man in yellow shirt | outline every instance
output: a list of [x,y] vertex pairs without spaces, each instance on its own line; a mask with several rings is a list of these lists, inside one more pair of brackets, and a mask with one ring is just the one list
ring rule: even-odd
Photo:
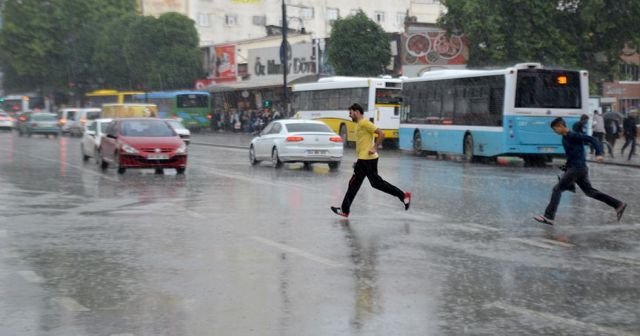
[[[377,149],[384,139],[384,133],[371,122],[365,119],[363,109],[359,104],[353,104],[349,109],[350,118],[356,123],[356,147],[357,161],[354,167],[354,173],[350,180],[348,190],[340,207],[331,207],[331,210],[338,215],[348,218],[350,211],[350,207],[357,193],[363,182],[366,176],[373,187],[396,197],[404,204],[405,210],[408,210],[411,202],[411,193],[403,191],[391,184],[385,181],[378,175],[377,166],[379,155],[378,157]],[[374,142],[374,134],[378,134]]]

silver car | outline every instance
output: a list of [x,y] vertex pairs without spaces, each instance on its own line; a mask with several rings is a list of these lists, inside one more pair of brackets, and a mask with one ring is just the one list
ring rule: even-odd
[[84,161],[88,161],[92,157],[97,161],[97,149],[99,148],[101,139],[107,128],[111,123],[113,119],[105,118],[101,118],[99,119],[91,120],[87,122],[84,129],[81,144],[81,153]]
[[294,119],[296,120],[276,120],[267,125],[257,138],[252,139],[249,151],[250,163],[255,165],[264,160],[270,161],[273,167],[280,168],[284,162],[303,162],[307,168],[313,163],[328,163],[331,169],[338,169],[343,155],[343,146],[342,139],[325,124],[319,121]]

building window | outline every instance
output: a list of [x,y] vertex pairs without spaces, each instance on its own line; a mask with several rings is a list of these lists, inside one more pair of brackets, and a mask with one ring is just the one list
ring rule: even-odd
[[229,14],[225,15],[225,24],[229,26],[232,26],[237,24],[237,16],[233,14]]
[[335,8],[328,8],[327,11],[327,20],[329,21],[333,21],[338,20],[339,16],[339,9]]
[[265,26],[266,24],[266,16],[262,15],[264,16],[253,16],[253,20],[252,20],[254,25],[259,26]]
[[305,7],[300,9],[300,16],[304,19],[312,19],[314,16],[314,8],[310,7]]
[[404,25],[406,17],[406,13],[404,12],[398,12],[397,15],[397,24],[401,26]]
[[204,27],[208,27],[210,23],[209,20],[209,14],[203,13],[199,13],[197,16],[198,25]]
[[376,11],[375,14],[374,18],[377,23],[383,23],[385,19],[385,17],[384,12],[380,11]]

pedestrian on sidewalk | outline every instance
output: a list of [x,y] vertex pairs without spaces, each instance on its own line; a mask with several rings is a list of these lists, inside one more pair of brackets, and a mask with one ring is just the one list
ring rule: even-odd
[[[354,166],[354,172],[350,180],[348,188],[343,200],[341,207],[331,207],[331,210],[336,214],[344,217],[348,217],[350,213],[350,207],[357,193],[363,182],[365,177],[368,179],[372,187],[394,196],[398,198],[403,204],[405,211],[409,209],[412,196],[410,192],[404,192],[398,188],[382,179],[378,174],[377,164],[379,156],[376,149],[381,145],[384,139],[384,133],[371,122],[364,118],[363,108],[358,104],[353,104],[349,109],[349,114],[353,122],[356,123],[356,148],[357,160]],[[377,139],[373,136],[377,133]]]
[[612,148],[615,148],[615,145],[620,133],[620,124],[617,118],[610,118],[605,121],[605,125],[606,133],[605,138]]
[[623,128],[625,140],[625,144],[623,146],[621,150],[621,154],[623,157],[624,152],[628,145],[631,145],[628,157],[629,162],[635,153],[636,148],[637,128],[637,122],[635,117],[630,113],[623,121]]
[[596,161],[603,162],[603,152],[599,142],[592,137],[571,131],[567,127],[565,121],[561,118],[556,118],[551,123],[551,127],[555,133],[562,136],[562,142],[567,159],[565,172],[558,183],[554,186],[550,201],[543,215],[534,216],[534,220],[546,224],[553,225],[557,209],[560,202],[562,192],[568,190],[575,182],[587,196],[605,203],[615,209],[618,221],[620,221],[627,206],[627,204],[616,199],[593,188],[589,180],[584,148],[585,143],[589,143],[595,147],[596,153]]
[[593,136],[603,145],[603,149],[605,146],[608,150],[610,157],[613,158],[613,150],[610,144],[604,140],[605,134],[605,124],[602,112],[594,109],[593,126]]

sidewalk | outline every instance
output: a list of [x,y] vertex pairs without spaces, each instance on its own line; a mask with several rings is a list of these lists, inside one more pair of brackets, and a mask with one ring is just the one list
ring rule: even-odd
[[[248,148],[251,141],[255,136],[247,133],[241,132],[236,133],[228,131],[220,132],[219,131],[206,131],[192,133],[191,138],[192,144],[221,146],[233,148]],[[629,162],[627,159],[630,148],[627,148],[624,156],[620,156],[620,151],[624,143],[624,139],[617,140],[617,142],[613,152],[614,158],[610,157],[607,150],[603,164],[640,168],[640,144],[636,149],[636,153]],[[595,162],[595,156],[587,154],[587,162]]]

